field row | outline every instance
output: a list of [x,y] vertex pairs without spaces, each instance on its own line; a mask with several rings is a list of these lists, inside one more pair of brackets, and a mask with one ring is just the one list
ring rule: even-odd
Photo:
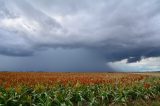
[[107,105],[114,106],[139,106],[143,105],[146,106],[160,106],[160,77],[155,77],[148,75],[136,74],[132,73],[35,73],[27,72],[23,73],[5,72],[0,72],[0,105],[3,106],[109,106]]
[[125,73],[56,73],[38,72],[1,72],[0,75],[0,84],[4,83],[6,87],[15,86],[22,84],[24,84],[30,86],[37,84],[46,84],[47,86],[52,85],[59,83],[66,85],[66,84],[71,83],[69,84],[74,84],[79,83],[88,85],[89,84],[104,84],[108,83],[112,84],[119,83],[123,83],[123,85],[133,84],[134,82],[143,80],[144,79],[148,77],[148,75],[131,74]]

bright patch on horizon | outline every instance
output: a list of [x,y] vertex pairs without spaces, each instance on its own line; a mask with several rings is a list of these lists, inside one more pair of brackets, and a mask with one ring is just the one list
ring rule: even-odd
[[107,63],[107,65],[108,65],[117,70],[119,69],[121,71],[141,71],[139,70],[144,71],[160,71],[160,64],[159,60],[160,62],[160,57],[155,57],[157,58],[153,57],[149,57],[151,58],[145,58],[140,61],[139,61],[132,63],[127,63],[127,59],[124,59],[120,61],[112,62]]

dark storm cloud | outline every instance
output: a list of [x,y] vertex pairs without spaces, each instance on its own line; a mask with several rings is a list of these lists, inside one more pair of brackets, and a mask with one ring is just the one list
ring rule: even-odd
[[127,63],[131,63],[136,62],[141,60],[141,58],[139,57],[130,57],[129,59],[128,57]]
[[102,53],[103,56],[106,56],[106,59],[109,61],[113,61],[111,62],[118,61],[125,59],[129,59],[127,61],[128,63],[137,62],[141,60],[142,59],[152,57],[158,57],[160,55],[160,51],[158,46],[157,48],[155,47],[145,47],[141,48],[128,48],[124,49],[120,48],[122,50],[119,50],[119,48],[113,48],[117,50],[113,50],[113,53],[112,50],[108,52],[109,51],[103,50],[98,49],[98,51]]
[[122,0],[124,1],[116,0],[84,0],[78,1],[70,0],[66,1],[62,0],[22,0],[17,0],[13,1],[9,0],[4,1],[0,0],[0,41],[2,41],[0,47],[0,52],[1,54],[21,56],[33,55],[35,53],[40,50],[45,50],[49,48],[66,48],[71,49],[80,48],[84,48],[92,51],[92,50],[100,55],[103,55],[106,61],[116,61],[124,59],[128,59],[129,64],[131,62],[140,61],[141,58],[154,57],[160,56],[160,14],[160,0],[143,0],[139,1],[135,0]]
[[[2,56],[0,55],[1,62],[0,67],[0,71],[40,71],[64,71],[68,72],[73,71],[107,71],[105,70],[111,71],[111,68],[106,66],[105,61],[105,59],[99,55],[95,54],[97,53],[89,53],[92,52],[84,49],[49,49],[51,50],[46,50],[38,53],[37,52],[35,56],[28,56],[30,57],[23,56],[25,57]],[[113,69],[112,70],[113,72]]]
[[1,47],[0,51],[1,55],[14,56],[32,56],[34,54],[33,50],[28,50],[22,49],[18,50],[18,48],[12,47],[14,48],[8,47],[2,47],[0,46]]

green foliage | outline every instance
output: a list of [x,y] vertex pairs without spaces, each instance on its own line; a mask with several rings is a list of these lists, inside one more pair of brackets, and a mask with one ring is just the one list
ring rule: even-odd
[[[44,85],[36,85],[35,88],[28,87],[26,86],[22,86],[20,91],[17,92],[15,88],[13,87],[9,88],[9,89],[2,86],[0,86],[0,106],[106,106],[110,104],[130,105],[127,103],[134,103],[134,101],[143,100],[141,101],[154,100],[158,97],[160,97],[160,84],[157,84],[160,80],[159,78],[155,78],[151,79],[147,79],[146,81],[138,83],[133,86],[127,86],[125,87],[121,85],[116,86],[108,84],[104,84],[84,85],[80,85],[80,84],[75,87],[71,85],[66,85],[68,86],[58,84],[49,89],[44,87]],[[144,86],[145,83],[149,83],[153,85],[150,86]],[[159,105],[159,102],[154,102],[153,104],[154,106]]]

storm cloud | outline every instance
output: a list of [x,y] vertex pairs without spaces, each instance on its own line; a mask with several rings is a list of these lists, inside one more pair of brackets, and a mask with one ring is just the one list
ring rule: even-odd
[[140,0],[142,1],[134,0],[82,0],[78,1],[70,0],[65,1],[63,0],[13,0],[0,0],[0,55],[17,56],[31,56],[35,55],[39,50],[41,52],[46,50],[59,48],[66,49],[77,49],[79,48],[94,52],[104,57],[106,62],[110,62],[119,61],[124,59],[128,59],[127,62],[130,63],[134,62],[139,61],[144,58],[155,57],[160,56],[160,1],[158,0]]

